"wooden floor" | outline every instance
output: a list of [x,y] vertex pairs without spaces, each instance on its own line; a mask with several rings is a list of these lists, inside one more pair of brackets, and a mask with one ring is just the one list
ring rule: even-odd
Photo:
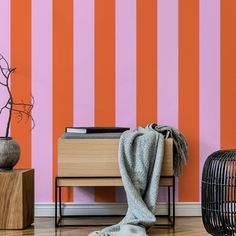
[[[44,236],[87,236],[90,232],[101,229],[104,227],[78,227],[70,228],[66,227],[54,229],[54,218],[35,218],[35,224],[24,230],[0,230],[0,236],[4,235],[5,236],[16,236],[25,235],[29,236],[33,235]],[[203,227],[202,222],[200,217],[181,217],[176,219],[177,220],[175,229],[159,228],[155,227],[151,228],[148,235],[151,236],[159,236],[159,235],[163,236],[167,235],[186,236],[184,235],[193,236],[201,236],[208,235]],[[116,223],[115,218],[109,218],[110,222],[112,219],[112,223]],[[87,223],[91,220],[85,219]]]

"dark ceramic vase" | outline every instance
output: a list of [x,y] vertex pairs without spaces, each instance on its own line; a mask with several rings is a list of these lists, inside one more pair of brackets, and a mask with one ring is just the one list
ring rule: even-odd
[[0,171],[5,171],[10,170],[16,165],[20,158],[20,153],[21,153],[19,144],[10,137],[6,138],[7,137],[0,137]]

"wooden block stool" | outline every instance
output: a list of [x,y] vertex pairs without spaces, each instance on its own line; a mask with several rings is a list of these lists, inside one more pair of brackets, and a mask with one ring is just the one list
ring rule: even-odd
[[30,225],[34,222],[34,169],[16,169],[11,171],[0,172],[0,229],[23,229]]

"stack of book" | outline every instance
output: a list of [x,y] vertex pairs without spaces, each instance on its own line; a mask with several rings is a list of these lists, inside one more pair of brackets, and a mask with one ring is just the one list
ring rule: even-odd
[[66,139],[81,138],[119,138],[123,132],[129,130],[129,128],[125,127],[66,127],[65,132],[62,137],[62,138]]

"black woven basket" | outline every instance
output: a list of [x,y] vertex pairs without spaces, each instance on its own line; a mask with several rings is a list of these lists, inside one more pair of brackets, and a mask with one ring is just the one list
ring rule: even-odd
[[212,235],[236,235],[236,150],[224,150],[222,151],[218,151],[210,155],[205,162],[202,177],[202,217],[204,226],[208,233]]

